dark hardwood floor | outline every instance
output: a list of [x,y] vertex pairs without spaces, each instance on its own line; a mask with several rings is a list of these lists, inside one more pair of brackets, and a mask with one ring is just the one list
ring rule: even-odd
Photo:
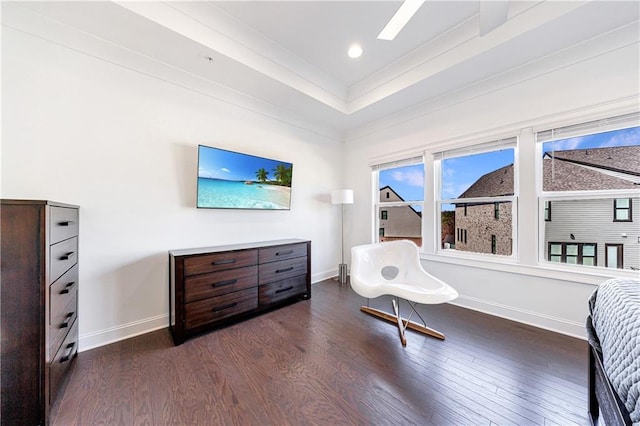
[[[189,340],[175,348],[166,329],[80,353],[62,397],[52,412],[52,425],[122,424],[127,425],[291,425],[316,424],[392,425],[401,424],[440,425],[564,425],[587,425],[587,344],[583,341],[449,305],[421,306],[420,310],[430,326],[446,334],[445,342],[407,330],[408,345],[403,349],[394,326],[360,312],[358,307],[367,302],[348,288],[328,280],[312,286],[312,298]],[[390,299],[371,300],[371,305],[391,311]]]

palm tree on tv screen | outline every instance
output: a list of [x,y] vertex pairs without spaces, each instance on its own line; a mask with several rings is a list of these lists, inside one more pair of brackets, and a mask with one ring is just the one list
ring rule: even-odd
[[287,186],[291,186],[292,168],[288,167],[284,164],[279,164],[274,171],[274,175],[277,181],[282,185]]
[[257,169],[256,176],[259,182],[264,182],[267,180],[267,176],[269,172],[264,169],[265,168],[260,168],[258,171]]

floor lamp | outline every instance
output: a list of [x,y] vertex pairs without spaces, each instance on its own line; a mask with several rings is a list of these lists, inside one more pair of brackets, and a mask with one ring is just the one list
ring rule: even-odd
[[341,262],[338,268],[338,278],[341,285],[346,283],[347,277],[347,266],[344,259],[344,204],[353,204],[353,190],[347,189],[343,189],[339,190],[335,190],[331,192],[331,200],[332,204],[341,204],[341,250],[342,248]]

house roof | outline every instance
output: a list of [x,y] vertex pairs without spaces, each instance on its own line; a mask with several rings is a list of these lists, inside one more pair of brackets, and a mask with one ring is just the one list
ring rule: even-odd
[[[549,152],[544,155],[543,168],[543,190],[548,191],[567,191],[621,189],[640,189],[640,146],[628,146],[624,147],[607,147],[603,148],[555,151],[552,156]],[[482,176],[463,193],[458,198],[465,198],[513,195],[513,163]]]
[[543,164],[543,190],[550,191],[600,190],[609,189],[640,189],[640,146],[627,146],[625,147],[613,147],[558,151],[545,154]]
[[[382,202],[382,192],[385,190],[389,190],[392,192],[398,197],[399,201],[405,201],[391,186],[387,185],[381,188],[380,187],[379,196],[379,201]],[[422,212],[419,212],[414,209],[412,205],[407,206],[417,215],[422,218]]]
[[585,165],[618,172],[640,176],[640,145],[633,146],[611,147],[571,150],[557,151],[550,153],[546,153],[544,158],[552,158],[577,164]]
[[499,196],[514,195],[514,179],[513,164],[511,164],[486,174],[481,177],[464,192],[458,197],[461,198]]

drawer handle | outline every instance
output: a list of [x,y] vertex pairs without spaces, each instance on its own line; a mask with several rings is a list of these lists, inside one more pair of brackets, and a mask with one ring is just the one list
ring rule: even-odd
[[279,273],[286,272],[293,270],[295,268],[292,266],[290,267],[276,270],[275,273]]
[[74,221],[68,220],[66,221],[64,221],[58,222],[59,227],[60,226],[69,226],[74,223]]
[[64,322],[60,325],[60,328],[67,328],[69,325],[69,323],[73,317],[75,312],[70,312],[72,313],[68,313],[66,317]]
[[60,360],[60,363],[68,362],[73,352],[76,342],[71,342],[73,343],[69,343],[67,346],[68,351],[66,355],[62,356]]
[[237,304],[237,302],[222,306],[213,308],[212,311],[213,312],[217,312],[230,308],[235,307]]
[[75,256],[75,252],[68,252],[59,258],[59,260],[68,260],[72,257]]
[[73,281],[67,284],[63,290],[61,290],[59,294],[68,294],[70,289],[75,285],[75,282]]
[[226,260],[216,261],[212,262],[212,265],[223,265],[236,263],[234,262],[237,260],[233,259],[228,259]]
[[233,284],[237,282],[237,279],[232,279],[230,280],[223,281],[217,282],[212,284],[212,287],[220,287]]
[[294,287],[292,286],[291,286],[281,289],[276,290],[276,294],[288,291],[293,289]]
[[276,256],[284,255],[288,255],[293,253],[293,250],[289,250],[287,251],[282,252],[278,252],[277,251]]

